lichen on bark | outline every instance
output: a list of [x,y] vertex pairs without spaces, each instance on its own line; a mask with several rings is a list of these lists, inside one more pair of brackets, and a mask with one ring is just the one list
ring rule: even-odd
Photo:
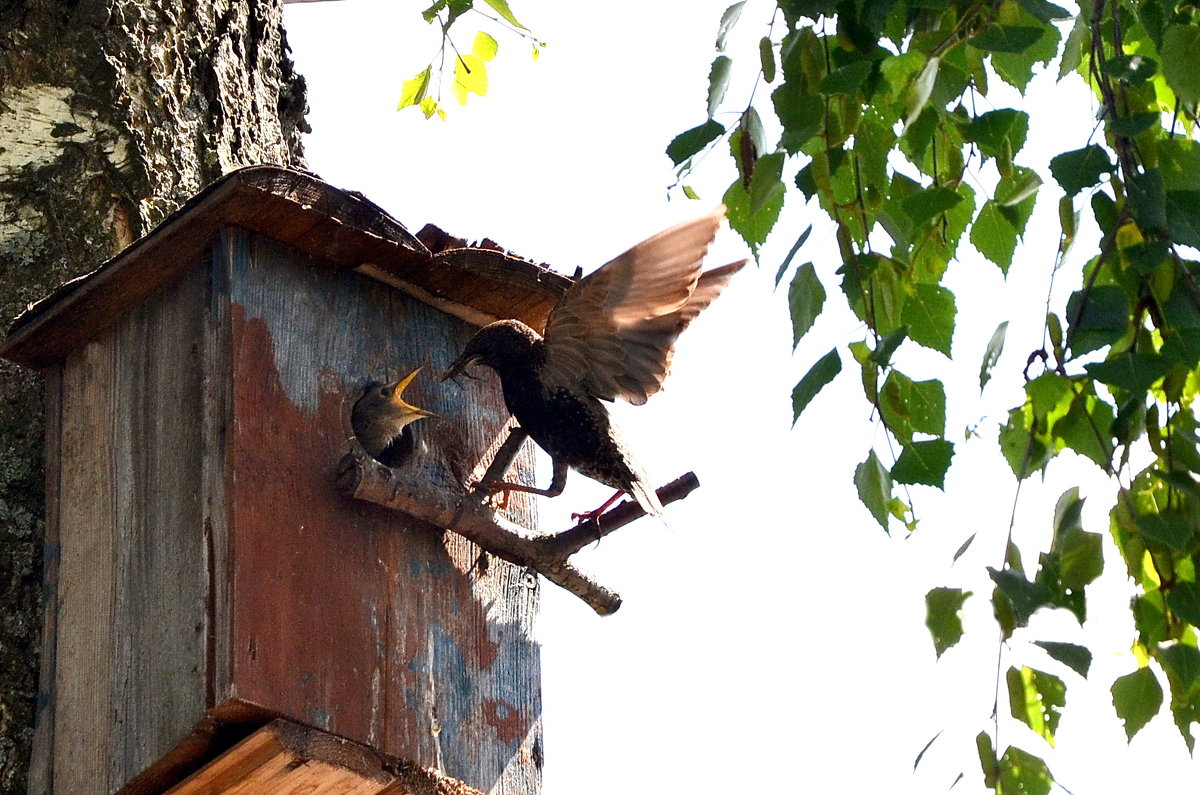
[[[202,187],[235,167],[264,162],[301,167],[306,105],[303,81],[292,69],[283,28],[280,0],[0,0],[0,324],[61,282],[92,269],[153,226]],[[37,375],[0,361],[0,793],[24,792],[34,718],[40,632],[43,493],[41,383]],[[51,786],[36,770],[33,791]]]

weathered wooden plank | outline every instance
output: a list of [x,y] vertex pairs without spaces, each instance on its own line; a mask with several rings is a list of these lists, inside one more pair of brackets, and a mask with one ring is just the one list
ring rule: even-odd
[[117,336],[111,331],[72,352],[65,364],[62,381],[61,459],[58,515],[60,544],[59,585],[54,608],[56,631],[55,711],[52,784],[55,792],[87,793],[107,790],[108,760],[111,748],[112,683],[114,670],[112,631],[114,619],[114,588],[116,505],[116,467],[111,439],[117,408],[116,378]]
[[204,310],[206,306],[206,267],[194,267],[177,287],[154,296],[119,321],[117,373],[118,408],[114,430],[117,467],[117,541],[114,637],[115,660],[112,725],[113,746],[109,761],[111,787],[120,786],[161,757],[188,734],[205,713],[206,676],[204,607],[210,582],[204,568],[201,493]]
[[219,234],[209,264],[207,293],[209,302],[204,314],[204,367],[201,468],[202,525],[204,568],[209,584],[205,606],[205,652],[207,677],[206,706],[212,708],[235,697],[232,667],[232,557],[230,545],[230,527],[229,480],[232,474],[229,458],[229,438],[233,425],[233,398],[230,299],[229,292],[231,263],[237,255],[236,246],[248,244],[245,234],[232,234],[226,229]]
[[46,460],[45,464],[46,524],[43,558],[42,614],[43,620],[40,654],[39,694],[27,789],[28,795],[50,795],[53,791],[53,759],[56,695],[57,631],[57,596],[59,587],[61,483],[63,367],[61,363],[48,369],[45,374],[45,440]]
[[[481,555],[477,548],[429,526],[400,521],[390,512],[339,497],[334,488],[335,466],[346,450],[345,397],[366,379],[395,377],[422,363],[438,372],[455,356],[472,331],[466,324],[351,272],[335,272],[294,251],[256,237],[251,257],[234,262],[232,277],[233,412],[237,426],[230,440],[233,572],[233,677],[238,697],[273,708],[396,755],[436,767],[487,792],[536,793],[539,771],[529,758],[540,739],[539,670],[531,629],[537,602],[536,583],[510,564]],[[425,474],[432,478],[460,478],[467,474],[507,420],[494,382],[445,387],[423,377],[409,390],[412,401],[450,418],[417,426],[418,445],[432,451]]]

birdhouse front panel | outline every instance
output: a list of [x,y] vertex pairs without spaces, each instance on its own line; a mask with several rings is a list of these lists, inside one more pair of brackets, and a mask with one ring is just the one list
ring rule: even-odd
[[257,235],[231,230],[223,239],[216,267],[229,289],[231,386],[228,442],[229,604],[228,694],[439,769],[487,792],[534,792],[525,761],[540,743],[538,653],[530,632],[537,605],[537,580],[520,568],[493,558],[452,534],[373,505],[339,496],[333,487],[336,464],[348,448],[348,403],[365,380],[391,381],[422,365],[427,371],[405,393],[413,403],[443,416],[410,426],[422,477],[448,482],[467,478],[502,431],[507,418],[493,383],[441,384],[435,378],[474,330],[467,324],[372,280],[348,271],[332,271],[320,260]]

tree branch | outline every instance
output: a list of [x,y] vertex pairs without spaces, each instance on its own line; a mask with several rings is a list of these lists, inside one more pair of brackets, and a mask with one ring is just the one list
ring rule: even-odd
[[[454,531],[500,558],[536,570],[550,581],[576,595],[601,615],[612,614],[622,605],[619,594],[596,582],[573,566],[567,559],[583,547],[645,515],[644,510],[634,502],[624,501],[601,516],[581,523],[557,534],[539,535],[497,514],[484,496],[474,491],[457,491],[436,487],[406,468],[391,469],[370,457],[352,440],[352,451],[342,458],[337,471],[337,488],[343,495],[376,503],[445,529]],[[516,427],[495,457],[484,479],[502,475],[527,433]],[[690,472],[656,492],[664,505],[685,497],[700,485],[696,476]]]

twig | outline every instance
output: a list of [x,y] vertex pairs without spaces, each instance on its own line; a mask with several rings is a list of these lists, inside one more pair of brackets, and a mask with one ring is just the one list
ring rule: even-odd
[[[625,501],[603,515],[554,535],[539,535],[496,514],[487,500],[476,493],[436,487],[412,471],[390,469],[368,455],[353,441],[352,450],[338,464],[337,487],[343,495],[373,502],[459,534],[500,558],[536,570],[549,580],[579,597],[600,615],[612,614],[622,605],[619,594],[596,582],[573,566],[567,559],[584,546],[644,515],[644,511],[635,503]],[[664,504],[684,498],[700,484],[692,472],[658,490],[660,501]],[[489,467],[485,480],[498,468],[501,476],[526,433],[515,428]],[[500,460],[512,444],[508,463]]]

